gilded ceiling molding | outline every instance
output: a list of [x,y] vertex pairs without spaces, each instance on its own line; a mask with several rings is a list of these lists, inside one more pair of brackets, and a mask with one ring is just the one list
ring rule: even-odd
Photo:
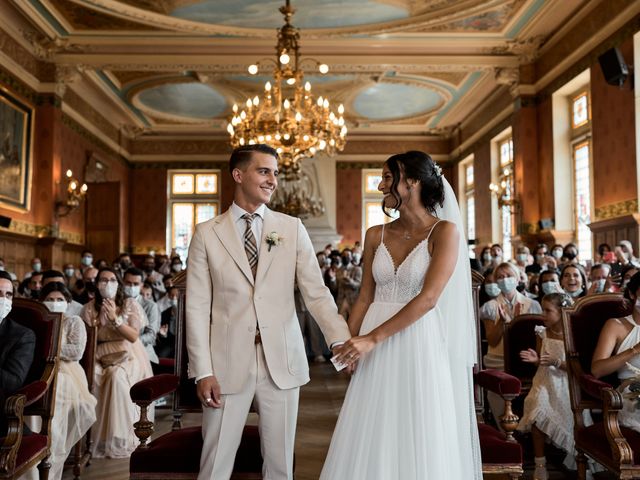
[[82,77],[82,73],[86,70],[86,66],[80,65],[71,66],[65,65],[57,65],[55,73],[55,92],[60,98],[64,97],[68,87],[73,84],[78,82]]
[[21,30],[22,35],[32,48],[33,53],[37,59],[44,61],[50,62],[54,61],[55,55],[65,53],[90,53],[92,49],[89,45],[81,47],[71,42],[69,38],[56,37],[52,39],[40,32],[29,30]]
[[525,64],[532,63],[540,56],[540,50],[547,38],[543,35],[537,35],[527,38],[527,39],[507,41],[505,45],[487,49],[486,52],[495,55],[514,55],[518,57],[521,63]]
[[39,62],[32,54],[7,33],[4,30],[0,29],[0,51],[5,55],[10,58],[18,65],[34,77],[38,78],[39,68]]
[[518,96],[518,87],[520,83],[520,73],[519,68],[496,68],[494,72],[496,83],[499,85],[505,85],[509,86],[510,93],[514,98]]
[[[525,0],[463,0],[452,4],[448,2],[445,7],[434,10],[429,10],[421,14],[402,19],[374,24],[369,24],[328,29],[304,29],[302,38],[306,39],[340,37],[367,34],[373,35],[378,34],[408,31],[414,31],[418,29],[434,29],[435,27],[450,24],[481,15],[494,10],[520,4]],[[160,28],[192,33],[213,35],[218,34],[243,37],[264,38],[274,37],[271,29],[261,29],[211,24],[172,17],[167,15],[147,10],[112,0],[72,0],[73,2],[88,8],[124,19]],[[467,32],[474,28],[467,28]]]

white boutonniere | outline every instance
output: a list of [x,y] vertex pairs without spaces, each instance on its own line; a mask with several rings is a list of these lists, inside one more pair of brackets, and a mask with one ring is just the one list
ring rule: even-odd
[[283,241],[284,238],[277,233],[278,232],[273,231],[266,236],[266,242],[268,245],[268,251],[271,251],[271,248],[275,246],[279,246]]

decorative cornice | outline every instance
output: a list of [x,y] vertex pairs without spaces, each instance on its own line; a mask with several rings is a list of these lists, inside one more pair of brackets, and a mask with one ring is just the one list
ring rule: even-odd
[[638,198],[610,204],[595,208],[595,215],[594,222],[600,221],[637,213],[639,212],[638,207]]
[[507,41],[505,45],[500,46],[489,49],[488,52],[493,55],[514,55],[518,57],[521,63],[526,64],[534,62],[540,56],[540,50],[546,39],[544,35],[537,35],[526,39]]

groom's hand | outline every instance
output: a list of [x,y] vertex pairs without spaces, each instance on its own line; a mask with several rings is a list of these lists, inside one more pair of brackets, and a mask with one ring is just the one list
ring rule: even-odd
[[214,375],[200,379],[197,383],[197,395],[204,407],[220,408],[222,405],[220,389],[219,384]]

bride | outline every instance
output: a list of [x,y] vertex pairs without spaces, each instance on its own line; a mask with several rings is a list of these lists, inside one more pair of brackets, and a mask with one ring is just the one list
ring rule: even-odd
[[351,311],[349,325],[353,338],[339,348],[338,359],[355,370],[349,386],[320,480],[441,480],[478,480],[482,478],[478,435],[473,402],[472,369],[475,360],[475,323],[473,318],[470,269],[460,215],[453,191],[430,156],[422,152],[413,151],[390,157],[385,163],[379,189],[384,195],[383,209],[396,209],[400,217],[387,225],[372,227],[366,232],[363,261],[364,273],[360,294]]

